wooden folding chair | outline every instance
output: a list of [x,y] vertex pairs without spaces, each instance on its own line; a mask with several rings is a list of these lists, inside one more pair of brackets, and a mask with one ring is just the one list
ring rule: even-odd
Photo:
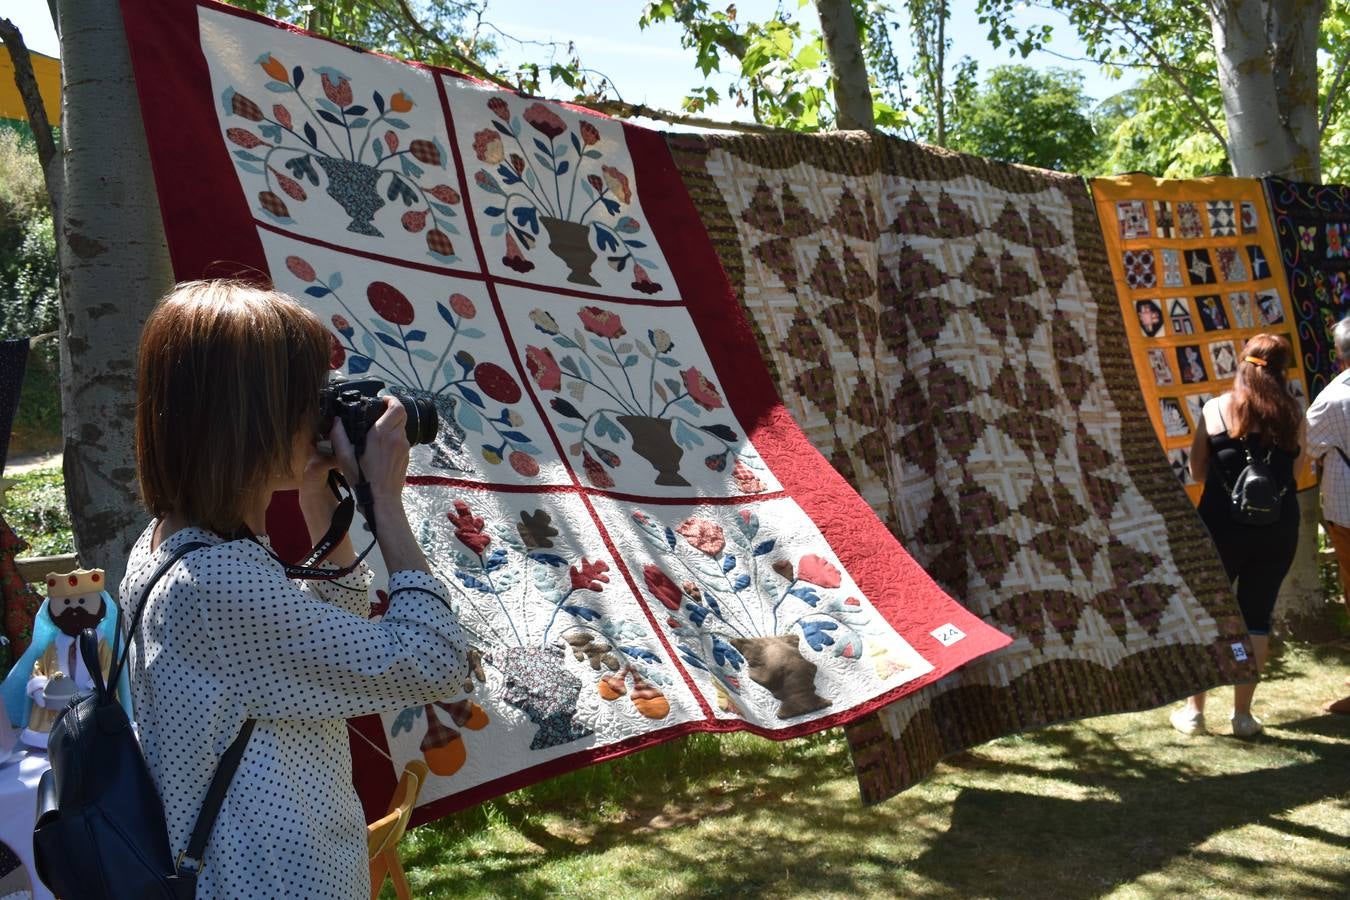
[[426,763],[421,760],[413,760],[406,765],[392,797],[388,814],[368,826],[368,852],[371,886],[371,900],[378,898],[386,876],[392,880],[398,900],[410,900],[411,894],[398,854],[397,845],[405,832],[413,809],[429,771]]

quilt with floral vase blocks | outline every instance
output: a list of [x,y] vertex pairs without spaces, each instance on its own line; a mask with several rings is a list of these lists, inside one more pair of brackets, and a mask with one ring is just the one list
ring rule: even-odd
[[[1151,707],[1251,672],[1246,635],[1215,551],[1159,449],[1144,410],[1092,201],[1080,179],[962,156],[886,137],[837,136],[672,137],[671,147],[787,405],[808,436],[938,582],[976,614],[1014,639],[1010,646],[973,662],[954,675],[847,726],[864,800],[881,801],[924,777],[942,757],[995,737],[1054,722]],[[1137,241],[1152,233],[1147,198],[1114,209],[1110,228]],[[1160,231],[1190,228],[1199,210],[1184,208],[1157,220]],[[1137,283],[1155,285],[1155,254],[1139,253]],[[1144,317],[1155,330],[1166,320],[1150,306]]]
[[[852,721],[951,673],[1008,640],[947,597],[808,442],[783,407],[662,136],[572,107],[518,95],[449,72],[362,53],[212,2],[127,0],[123,5],[171,255],[179,279],[257,270],[316,313],[329,328],[332,368],[347,376],[379,378],[395,393],[432,402],[440,422],[434,442],[413,449],[405,501],[415,530],[475,647],[473,673],[457,694],[360,720],[353,748],[357,780],[370,812],[384,802],[405,761],[424,758],[432,773],[414,821],[424,821],[536,780],[694,731],[746,730],[783,739]],[[294,510],[277,509],[275,545],[297,552]]]

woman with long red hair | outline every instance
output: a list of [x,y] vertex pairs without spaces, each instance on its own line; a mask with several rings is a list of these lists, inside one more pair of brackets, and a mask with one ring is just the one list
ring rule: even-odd
[[[1298,539],[1299,513],[1295,487],[1296,469],[1307,465],[1302,450],[1307,441],[1301,407],[1289,392],[1285,375],[1293,357],[1289,341],[1281,335],[1258,334],[1249,339],[1241,353],[1232,389],[1205,403],[1192,445],[1189,466],[1194,479],[1205,484],[1198,510],[1215,544],[1230,582],[1236,582],[1236,597],[1250,636],[1259,673],[1267,657],[1272,615],[1279,588],[1292,563]],[[1278,519],[1269,524],[1251,525],[1235,518],[1230,497],[1238,478],[1251,459],[1265,463],[1282,491]],[[1261,723],[1250,711],[1256,684],[1236,684],[1231,725],[1234,736],[1247,737],[1261,732]],[[1173,727],[1187,735],[1205,731],[1204,710],[1205,694],[1200,692],[1170,716]]]

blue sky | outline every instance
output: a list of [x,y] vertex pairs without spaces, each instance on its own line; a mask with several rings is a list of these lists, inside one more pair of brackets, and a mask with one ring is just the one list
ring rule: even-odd
[[[636,25],[645,0],[549,0],[490,0],[485,20],[522,41],[575,43],[585,64],[610,76],[625,101],[676,110],[683,95],[703,80],[693,64],[693,53],[679,47],[679,28],[670,24],[643,31]],[[949,32],[955,36],[952,56],[971,55],[985,68],[1011,61],[1005,50],[990,48],[974,12],[975,0],[955,0]],[[59,49],[45,0],[6,0],[6,14],[21,29],[31,49],[55,56]],[[1099,101],[1123,89],[1128,83],[1108,79],[1094,66],[1074,63],[1048,53],[1036,53],[1025,62],[1037,68],[1059,67],[1077,69],[1084,75],[1087,95]],[[1017,19],[1018,25],[1049,24],[1055,27],[1054,51],[1072,58],[1083,54],[1066,20],[1057,12],[1024,8]],[[501,39],[501,59],[508,64],[530,61],[547,62],[550,47]],[[777,4],[774,0],[740,0],[736,4],[743,19],[765,19]],[[726,104],[708,114],[716,119],[748,119],[749,111]],[[816,26],[814,5],[808,3],[798,13],[811,28]],[[708,82],[722,93],[731,77],[714,73]],[[795,0],[784,0],[790,8]]]

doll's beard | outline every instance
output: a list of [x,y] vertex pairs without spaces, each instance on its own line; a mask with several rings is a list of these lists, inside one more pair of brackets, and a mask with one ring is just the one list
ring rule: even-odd
[[64,634],[76,638],[84,628],[97,628],[102,618],[102,612],[90,612],[78,607],[74,607],[63,612],[57,616],[53,616],[53,621]]

